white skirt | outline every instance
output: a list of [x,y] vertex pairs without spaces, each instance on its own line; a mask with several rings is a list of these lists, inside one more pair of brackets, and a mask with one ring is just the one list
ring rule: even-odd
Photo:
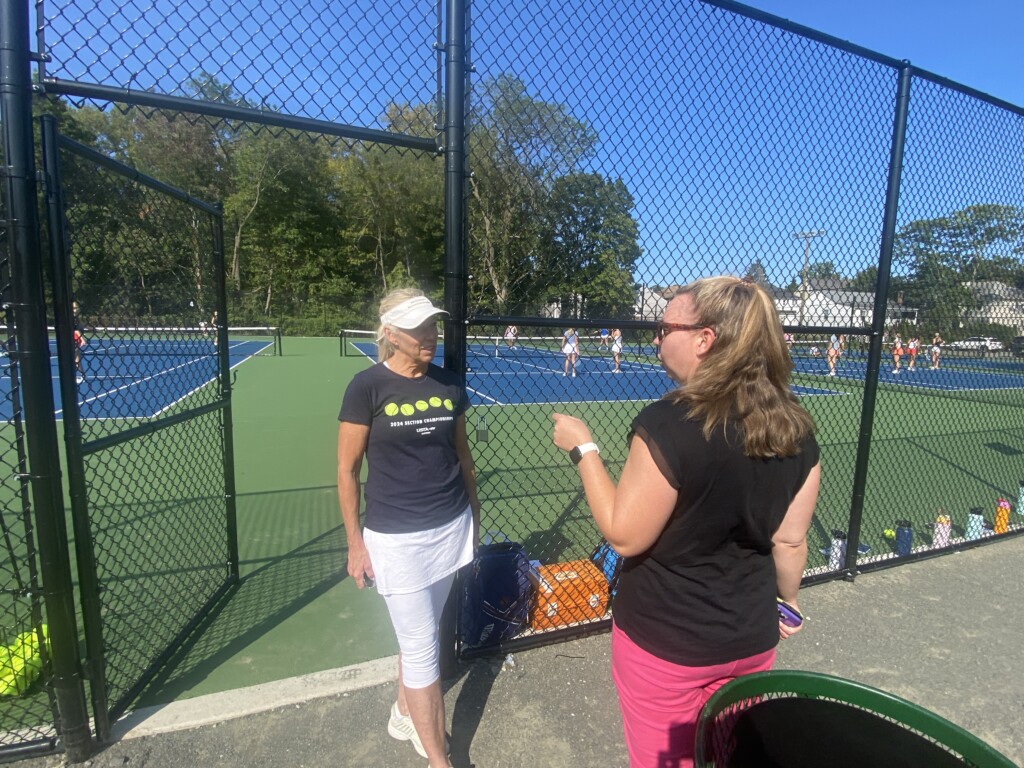
[[453,573],[473,560],[474,552],[472,511],[468,506],[464,512],[448,524],[430,530],[407,533],[382,533],[365,528],[363,534],[364,542],[368,550],[378,593],[382,595],[411,593],[421,590]]

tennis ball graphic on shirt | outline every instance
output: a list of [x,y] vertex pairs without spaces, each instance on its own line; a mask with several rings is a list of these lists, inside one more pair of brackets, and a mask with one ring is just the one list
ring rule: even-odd
[[413,405],[407,403],[401,405],[400,410],[403,415],[408,416],[413,415],[415,411]]
[[420,400],[415,403],[416,410],[421,411],[426,411],[428,408],[428,404],[425,400]]
[[429,405],[436,408],[441,407],[442,403],[441,398],[437,397],[438,396],[434,396],[429,398]]
[[394,403],[389,403],[385,405],[384,410],[385,415],[390,416],[396,416],[399,412],[399,408],[398,404]]
[[453,411],[454,405],[451,399],[446,398],[443,402],[444,407],[449,411]]

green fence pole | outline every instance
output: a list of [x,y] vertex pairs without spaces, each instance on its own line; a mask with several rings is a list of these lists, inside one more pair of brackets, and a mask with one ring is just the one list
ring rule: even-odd
[[18,363],[21,376],[30,475],[28,479],[35,511],[41,572],[53,668],[51,682],[60,718],[59,730],[68,757],[76,763],[88,758],[91,743],[80,658],[63,496],[47,329],[37,202],[36,173],[33,146],[28,4],[21,0],[1,0],[0,5],[0,115],[7,166],[4,181],[10,216],[11,273]]
[[893,247],[895,235],[910,96],[912,68],[908,62],[903,62],[899,70],[886,196],[870,343],[851,500],[846,557],[844,568],[846,578],[851,580],[855,576],[868,467],[883,338],[887,309]]

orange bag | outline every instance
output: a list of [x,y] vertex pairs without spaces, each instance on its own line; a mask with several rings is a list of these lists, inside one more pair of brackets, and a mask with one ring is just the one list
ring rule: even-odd
[[530,627],[535,630],[543,630],[603,617],[608,607],[608,583],[603,573],[589,560],[583,559],[532,568],[530,574],[534,587],[534,601],[530,617]]

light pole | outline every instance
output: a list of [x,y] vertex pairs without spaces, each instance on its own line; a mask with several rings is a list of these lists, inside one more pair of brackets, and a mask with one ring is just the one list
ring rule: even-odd
[[801,271],[801,286],[800,307],[798,323],[801,327],[804,323],[805,313],[805,307],[808,295],[807,284],[807,274],[809,266],[810,242],[812,238],[823,236],[826,232],[823,230],[811,230],[807,231],[793,233],[792,237],[795,239],[802,239],[804,242],[804,250],[803,267]]

